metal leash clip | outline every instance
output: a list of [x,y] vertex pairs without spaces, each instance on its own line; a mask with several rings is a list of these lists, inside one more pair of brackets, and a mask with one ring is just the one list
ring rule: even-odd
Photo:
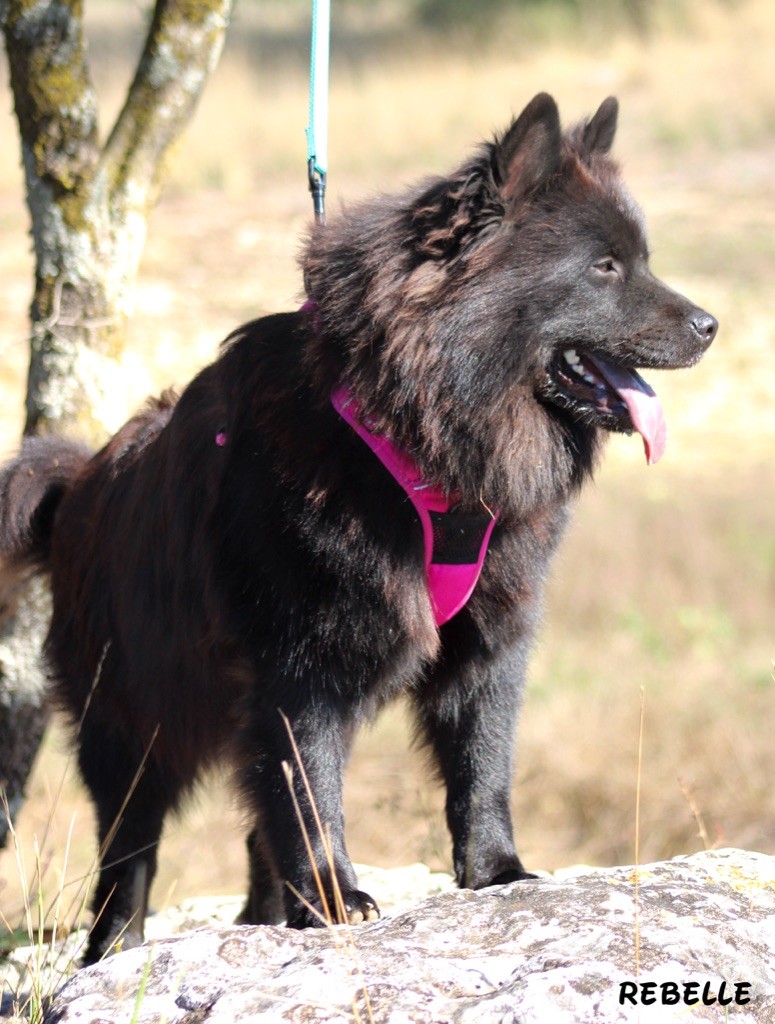
[[318,170],[314,156],[308,159],[308,171],[309,189],[312,195],[315,220],[317,224],[325,225],[326,221],[325,208],[326,173]]

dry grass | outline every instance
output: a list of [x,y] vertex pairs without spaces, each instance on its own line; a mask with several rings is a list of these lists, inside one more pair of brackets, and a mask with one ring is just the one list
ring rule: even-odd
[[[637,439],[615,439],[598,484],[583,497],[550,591],[545,629],[534,660],[522,726],[515,803],[521,850],[530,866],[550,868],[575,861],[610,863],[632,860],[640,687],[646,689],[640,860],[698,849],[698,811],[710,839],[775,852],[775,756],[767,729],[773,701],[772,611],[775,606],[772,453],[775,447],[769,367],[772,353],[775,214],[771,182],[775,143],[775,10],[767,0],[723,4],[686,2],[680,17],[645,41],[623,31],[606,35],[599,25],[540,45],[512,19],[504,23],[495,40],[466,49],[402,32],[395,5],[381,4],[376,22],[350,12],[336,42],[332,99],[332,211],[342,201],[446,167],[540,88],[554,92],[567,119],[586,113],[611,91],[619,95],[623,110],[617,151],[650,223],[656,270],[719,316],[722,332],[705,362],[693,371],[655,379],[673,435],[664,464],[646,471]],[[125,365],[128,394],[116,398],[116,421],[148,392],[186,378],[213,355],[218,339],[244,318],[295,304],[301,286],[293,260],[310,210],[304,182],[305,58],[298,8],[263,5],[240,12],[228,51],[172,169],[170,187],[154,215]],[[348,831],[353,858],[387,865],[422,859],[437,867],[450,862],[440,798],[419,754],[407,754],[407,716],[396,707],[358,741],[347,786]],[[10,113],[0,114],[0,305],[4,312],[0,351],[0,450],[10,450],[20,429],[31,264]],[[156,898],[238,890],[244,886],[242,822],[221,784],[208,790],[164,841]],[[95,72],[106,109],[115,109],[130,68],[123,49],[110,42],[139,30],[139,14],[95,4],[93,21]],[[78,812],[67,878],[77,879],[93,860],[91,819],[80,789],[67,781],[49,834],[51,899],[73,811]],[[35,773],[18,829],[21,836],[42,835],[64,769],[63,740],[53,733]],[[13,865],[2,855],[0,905],[7,917],[20,909]],[[218,865],[191,852],[210,849],[218,836]]]

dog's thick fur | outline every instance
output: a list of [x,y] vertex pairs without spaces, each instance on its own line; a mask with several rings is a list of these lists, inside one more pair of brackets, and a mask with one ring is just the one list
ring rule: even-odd
[[[575,380],[561,358],[566,350],[622,368],[690,366],[716,334],[715,320],[650,276],[642,220],[608,155],[615,131],[617,102],[608,99],[592,119],[562,135],[553,99],[538,95],[506,131],[455,172],[395,198],[377,198],[312,231],[302,263],[312,308],[251,322],[228,339],[218,360],[199,374],[176,402],[169,395],[148,406],[93,457],[65,441],[31,440],[0,477],[0,554],[8,564],[50,571],[54,609],[47,649],[56,697],[76,724],[80,770],[96,804],[103,861],[87,960],[95,959],[121,935],[124,946],[139,941],[162,823],[208,764],[229,757],[255,824],[249,840],[251,885],[242,921],[313,925],[320,902],[281,764],[295,761],[281,711],[292,729],[321,819],[330,827],[336,874],[351,921],[377,916],[373,899],[360,891],[343,843],[342,775],[355,728],[390,698],[405,692],[445,785],[457,881],[473,889],[527,877],[513,844],[509,802],[517,708],[549,562],[563,530],[569,500],[591,473],[606,430],[633,428],[626,408],[604,384]],[[466,608],[440,629],[435,626],[424,575],[422,534],[416,513],[400,487],[331,406],[330,393],[345,380],[365,413],[415,458],[426,477],[459,496],[462,510],[498,509],[499,519],[478,585]],[[331,903],[331,875],[297,769],[293,781]]]

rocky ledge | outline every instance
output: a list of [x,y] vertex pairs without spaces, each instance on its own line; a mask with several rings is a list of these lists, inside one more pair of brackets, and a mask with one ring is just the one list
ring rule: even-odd
[[[378,1024],[610,1024],[621,1022],[775,1024],[775,857],[724,849],[645,866],[596,870],[587,868],[477,892],[445,891],[387,915],[374,924],[297,932],[281,928],[214,925],[151,941],[80,972],[59,991],[45,1017],[46,1024],[178,1024],[259,1022],[374,1022]],[[375,897],[382,895],[372,880]]]

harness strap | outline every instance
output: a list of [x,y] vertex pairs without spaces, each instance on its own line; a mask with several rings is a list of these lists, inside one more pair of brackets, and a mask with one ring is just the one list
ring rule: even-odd
[[362,418],[356,400],[345,386],[341,385],[332,392],[331,400],[335,409],[375,454],[404,490],[417,511],[423,530],[426,581],[436,624],[440,626],[459,612],[468,601],[479,579],[491,536],[498,517],[488,511],[468,513],[456,510],[457,496],[445,494],[438,486],[424,480],[414,460],[388,437],[374,432],[374,423]]

